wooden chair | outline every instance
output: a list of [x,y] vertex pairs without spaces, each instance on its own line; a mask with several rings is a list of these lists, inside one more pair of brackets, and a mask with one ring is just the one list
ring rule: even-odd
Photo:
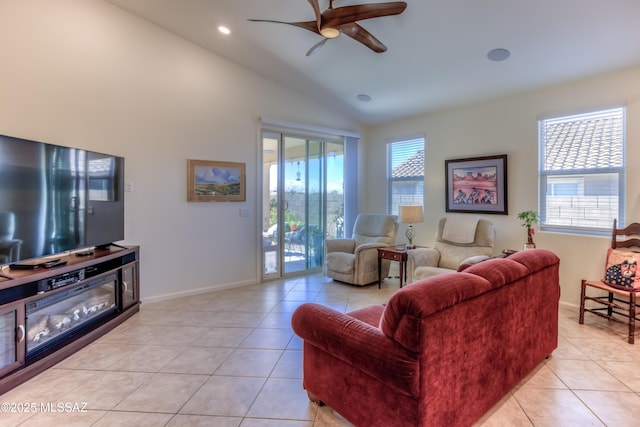
[[[640,306],[637,299],[640,289],[632,290],[625,290],[611,286],[601,280],[587,280],[583,279],[581,283],[581,293],[579,323],[584,324],[584,313],[589,312],[606,319],[622,323],[628,322],[628,342],[634,345],[635,321],[640,320],[637,313]],[[627,248],[630,252],[640,252],[640,223],[633,223],[622,229],[616,229],[617,223],[614,219],[612,232],[611,249]],[[588,288],[594,288],[599,296],[587,296],[586,292]],[[586,307],[585,300],[593,301],[597,304],[593,307]],[[627,318],[624,322],[616,316]],[[601,291],[605,291],[608,295],[602,295]]]

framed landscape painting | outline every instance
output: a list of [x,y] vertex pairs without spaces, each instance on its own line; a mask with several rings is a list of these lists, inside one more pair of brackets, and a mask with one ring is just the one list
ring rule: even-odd
[[191,202],[236,201],[245,201],[246,197],[245,193],[246,189],[245,163],[198,160],[188,159],[187,164],[187,200]]
[[507,156],[502,154],[497,156],[480,157],[461,159],[445,160],[446,186],[446,212],[454,212],[508,214],[507,203]]

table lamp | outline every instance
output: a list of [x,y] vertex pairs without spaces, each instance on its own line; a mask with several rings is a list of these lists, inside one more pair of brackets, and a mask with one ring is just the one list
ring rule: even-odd
[[415,247],[412,242],[412,241],[415,236],[415,231],[412,225],[416,223],[421,223],[424,221],[423,212],[423,207],[420,205],[403,205],[399,207],[399,222],[409,224],[405,234],[409,242],[407,246],[408,249],[416,248]]

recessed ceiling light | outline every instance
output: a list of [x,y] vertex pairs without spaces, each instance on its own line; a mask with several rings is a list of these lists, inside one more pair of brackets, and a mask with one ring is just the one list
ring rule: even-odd
[[371,97],[369,95],[363,94],[359,94],[358,96],[357,94],[357,99],[362,102],[369,102],[371,101]]
[[219,32],[220,32],[226,35],[229,35],[231,31],[230,30],[230,29],[224,26],[219,26],[218,28]]
[[487,53],[487,58],[492,61],[497,62],[506,60],[510,56],[510,52],[506,49],[501,48],[497,48],[492,50]]

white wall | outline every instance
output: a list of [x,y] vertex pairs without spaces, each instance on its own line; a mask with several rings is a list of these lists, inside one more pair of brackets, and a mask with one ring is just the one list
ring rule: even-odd
[[[141,245],[141,279],[143,300],[213,288],[259,281],[257,178],[256,174],[259,146],[259,117],[268,117],[320,126],[358,131],[344,116],[284,89],[226,60],[99,0],[3,0],[0,5],[0,134],[122,155],[126,160],[125,177],[134,184],[134,191],[126,194],[126,243]],[[186,203],[186,162],[187,158],[242,162],[247,163],[247,201],[232,203]],[[239,208],[250,208],[250,218],[239,217]]]
[[[494,221],[497,228],[496,252],[504,248],[522,249],[527,234],[516,216],[518,212],[537,209],[537,117],[542,114],[555,113],[570,113],[622,103],[627,104],[627,222],[640,222],[640,174],[640,68],[635,68],[479,104],[405,119],[370,127],[365,131],[366,153],[367,210],[374,212],[385,212],[385,194],[378,190],[385,187],[385,143],[389,140],[421,133],[426,134],[425,187],[425,223],[416,226],[417,236],[414,243],[429,246],[433,241],[437,219],[445,215],[445,185],[444,160],[449,159],[502,154],[508,154],[508,215],[482,215]],[[604,257],[610,238],[587,237],[540,232],[535,235],[536,246],[554,251],[561,259],[560,277],[562,289],[561,302],[579,305],[580,278],[600,278],[604,265]],[[398,242],[405,242],[404,228],[401,227]]]

